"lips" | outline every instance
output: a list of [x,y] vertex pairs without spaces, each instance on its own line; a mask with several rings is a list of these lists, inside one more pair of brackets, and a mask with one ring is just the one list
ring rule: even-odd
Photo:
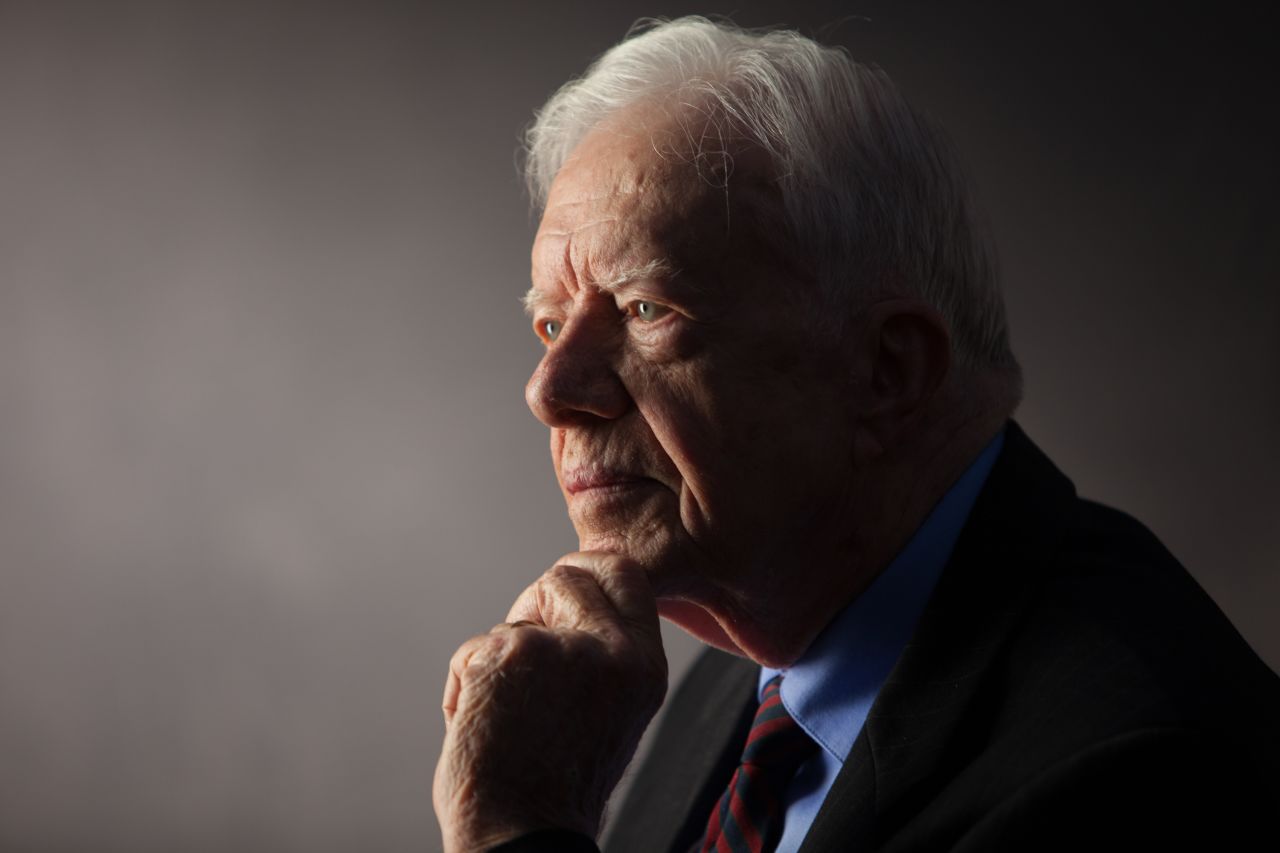
[[563,487],[568,494],[574,495],[593,490],[619,490],[646,483],[651,484],[655,482],[652,478],[621,470],[607,468],[583,467],[565,473],[563,477]]

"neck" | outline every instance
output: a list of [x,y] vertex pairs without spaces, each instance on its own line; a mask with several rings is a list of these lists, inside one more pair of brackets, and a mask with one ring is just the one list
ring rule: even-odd
[[864,507],[863,517],[874,520],[868,529],[857,558],[866,576],[858,591],[868,585],[883,571],[919,528],[939,501],[956,482],[1005,424],[1007,417],[1002,414],[996,418],[940,420],[931,425],[916,446],[904,448],[905,453],[900,460],[891,463],[879,478],[871,499]]
[[[760,644],[741,649],[749,657],[767,666],[786,667],[798,660],[824,627],[883,572],[919,528],[938,502],[1006,423],[1007,413],[968,416],[954,410],[913,431],[913,437],[894,449],[865,474],[860,497],[846,518],[846,533],[791,564],[769,613],[755,616],[763,630],[759,632]],[[857,518],[856,531],[847,534],[848,517]]]

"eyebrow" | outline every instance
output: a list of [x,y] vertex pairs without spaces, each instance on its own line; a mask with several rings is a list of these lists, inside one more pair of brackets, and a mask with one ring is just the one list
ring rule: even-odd
[[[587,283],[605,291],[616,290],[634,281],[658,278],[671,278],[679,274],[679,269],[667,258],[657,258],[640,265],[621,269],[606,278],[591,279]],[[521,299],[526,314],[532,317],[545,307],[556,303],[560,300],[532,287]]]

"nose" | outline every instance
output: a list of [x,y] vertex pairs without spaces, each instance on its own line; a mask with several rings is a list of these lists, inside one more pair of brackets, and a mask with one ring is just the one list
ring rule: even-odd
[[565,428],[587,424],[597,420],[611,420],[622,416],[632,405],[631,397],[613,365],[615,353],[608,335],[603,335],[589,323],[570,320],[562,329],[560,335],[549,346],[526,386],[526,402],[536,417],[551,428]]

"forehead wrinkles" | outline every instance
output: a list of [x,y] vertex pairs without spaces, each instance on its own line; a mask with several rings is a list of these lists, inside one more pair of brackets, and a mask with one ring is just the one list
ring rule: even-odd
[[[545,287],[558,282],[573,294],[584,284],[606,286],[617,278],[620,269],[637,266],[637,254],[647,253],[647,259],[652,259],[653,249],[647,209],[651,207],[640,197],[647,194],[639,183],[632,183],[625,192],[593,193],[584,197],[574,197],[572,192],[563,193],[548,206],[533,247],[535,283],[539,273],[546,278]],[[582,181],[571,180],[571,185],[580,186]]]
[[546,279],[544,286],[550,287],[558,284],[572,295],[584,284],[599,284],[594,271],[600,264],[594,259],[601,253],[597,247],[601,240],[592,238],[592,232],[600,232],[618,223],[617,217],[605,217],[565,230],[541,231],[535,245],[534,279],[536,285],[540,276]]
[[578,278],[574,255],[577,242],[574,238],[583,232],[615,223],[617,217],[602,217],[568,227],[543,226],[538,233],[533,248],[535,280],[539,271],[551,278],[566,278],[570,285],[576,286]]

